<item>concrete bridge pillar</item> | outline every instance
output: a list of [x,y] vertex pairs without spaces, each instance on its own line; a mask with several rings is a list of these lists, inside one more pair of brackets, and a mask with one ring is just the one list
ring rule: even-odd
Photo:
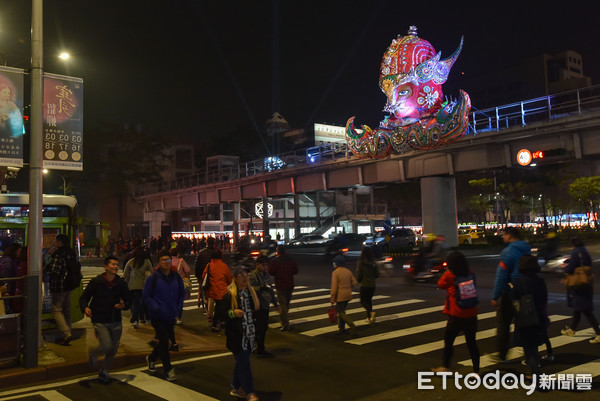
[[454,177],[425,177],[420,179],[421,192],[422,214],[423,233],[434,233],[437,235],[444,235],[448,246],[453,247],[458,245],[457,226],[458,228],[456,201],[456,186]]

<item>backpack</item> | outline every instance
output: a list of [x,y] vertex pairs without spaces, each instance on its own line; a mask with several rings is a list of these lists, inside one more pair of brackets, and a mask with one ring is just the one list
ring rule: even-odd
[[520,295],[519,299],[513,299],[514,317],[514,323],[517,328],[527,328],[540,326],[540,318],[538,315],[535,304],[533,295],[525,288],[523,281],[519,279],[520,281],[520,285],[516,291]]
[[67,266],[63,287],[64,291],[71,291],[79,287],[81,282],[83,278],[81,271],[81,264],[78,260],[68,258],[66,262]]
[[456,303],[460,309],[465,309],[475,307],[479,302],[476,289],[475,282],[475,275],[470,273],[471,274],[456,276],[454,280]]

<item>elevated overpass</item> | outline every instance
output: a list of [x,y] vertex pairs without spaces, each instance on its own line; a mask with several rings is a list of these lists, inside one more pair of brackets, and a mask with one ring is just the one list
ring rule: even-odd
[[[224,169],[218,172],[204,171],[172,181],[147,184],[136,188],[134,198],[143,204],[146,212],[171,211],[211,204],[234,203],[248,200],[287,196],[311,192],[368,186],[380,183],[395,183],[432,177],[452,177],[457,173],[517,166],[517,154],[520,149],[550,152],[555,155],[544,162],[560,162],[586,159],[594,161],[595,166],[600,156],[600,85],[587,88],[471,112],[469,132],[457,143],[428,151],[412,151],[379,160],[355,158],[344,144],[331,144],[290,152]],[[433,183],[431,196],[445,194],[443,201],[447,201],[448,191]],[[428,212],[424,210],[424,226]]]

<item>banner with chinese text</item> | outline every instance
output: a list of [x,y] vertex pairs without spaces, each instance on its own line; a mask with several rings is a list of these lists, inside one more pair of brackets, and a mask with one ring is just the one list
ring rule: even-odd
[[4,166],[23,167],[23,139],[24,131],[23,108],[23,94],[24,70],[15,68],[0,66],[0,166]]
[[44,156],[43,167],[50,169],[75,170],[83,170],[83,79],[45,73],[44,78],[43,132],[43,152]]

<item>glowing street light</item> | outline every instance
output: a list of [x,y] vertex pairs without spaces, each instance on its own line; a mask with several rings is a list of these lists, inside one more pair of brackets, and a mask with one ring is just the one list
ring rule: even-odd
[[59,58],[62,60],[68,60],[70,58],[70,54],[66,52],[62,52],[58,57]]
[[[63,182],[63,195],[66,195],[66,181],[63,175],[62,175],[58,173],[54,173],[62,178]],[[48,174],[49,172],[49,170],[47,169],[43,169],[43,174]]]

